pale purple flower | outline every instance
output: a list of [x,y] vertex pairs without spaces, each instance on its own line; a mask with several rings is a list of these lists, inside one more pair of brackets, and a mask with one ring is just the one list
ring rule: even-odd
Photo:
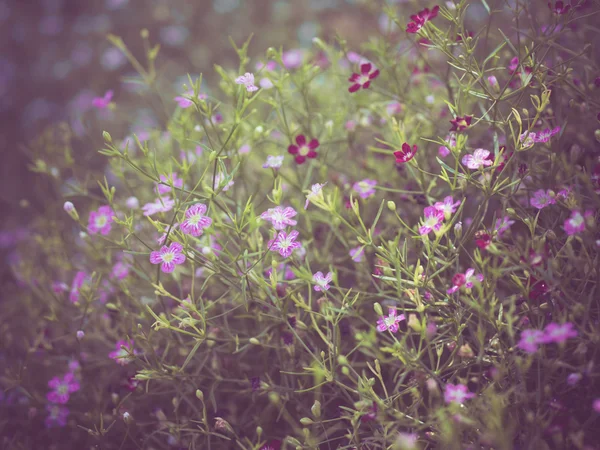
[[71,286],[69,298],[72,303],[78,303],[80,296],[80,290],[82,286],[83,286],[85,282],[89,281],[89,277],[86,272],[82,271],[78,271],[74,278]]
[[585,218],[592,215],[591,211],[587,211],[583,216],[579,210],[573,210],[570,217],[565,221],[563,227],[567,235],[574,235],[584,231],[585,229]]
[[283,155],[274,156],[270,155],[267,158],[266,162],[264,163],[262,167],[264,168],[268,168],[279,169],[283,163],[284,157]]
[[559,191],[556,196],[559,198],[566,199],[567,199],[572,191],[572,187],[568,186]]
[[552,322],[547,325],[544,329],[544,335],[541,339],[541,342],[546,343],[561,343],[566,341],[567,339],[577,337],[579,333],[573,329],[573,324],[569,322],[563,324],[559,324]]
[[568,375],[567,379],[567,383],[569,386],[573,386],[577,384],[583,377],[582,374],[578,373],[572,373]]
[[530,147],[534,145],[536,141],[536,133],[532,132],[525,131],[523,134],[521,134],[519,138],[521,142],[522,142],[524,147]]
[[76,332],[76,336],[79,341],[81,341],[85,336],[85,332],[83,330],[79,330]]
[[159,196],[154,202],[145,204],[142,208],[144,216],[150,216],[157,213],[162,212],[167,212],[171,210],[175,204],[175,201],[167,197],[163,198]]
[[521,332],[521,336],[517,346],[523,350],[528,353],[533,353],[537,352],[539,346],[543,341],[545,337],[545,333],[541,330],[535,329],[526,329]]
[[435,209],[444,213],[445,217],[449,218],[451,214],[455,213],[459,205],[460,207],[461,202],[460,200],[454,201],[451,195],[444,198],[443,202],[437,202],[433,205]]
[[377,331],[382,332],[388,330],[393,333],[398,332],[399,328],[399,323],[405,319],[404,314],[397,315],[397,311],[396,308],[388,308],[388,316],[382,316],[378,319],[377,324]]
[[349,253],[353,261],[359,263],[363,261],[364,257],[364,246],[360,246],[358,247],[352,248]]
[[250,153],[251,149],[251,146],[248,144],[244,144],[238,149],[238,153],[241,154],[246,154]]
[[[161,183],[157,183],[158,193],[162,195],[171,191],[172,190],[171,185],[171,181],[175,188],[181,189],[183,186],[183,180],[177,176],[176,171],[169,176],[164,175],[160,175],[160,179]],[[162,184],[162,183],[166,183],[167,184]]]
[[307,209],[308,206],[311,201],[316,198],[322,197],[322,188],[328,183],[319,184],[321,183],[316,183],[311,186],[311,190],[306,196],[306,200],[305,204],[304,209]]
[[102,110],[108,108],[109,105],[112,99],[113,95],[114,94],[112,90],[108,90],[104,95],[103,97],[95,97],[92,101],[92,105],[96,108]]
[[286,258],[290,256],[294,250],[301,247],[301,243],[296,242],[296,237],[297,238],[299,234],[297,230],[292,230],[288,235],[283,231],[279,232],[276,237],[268,242],[268,246],[271,251],[278,252],[282,257]]
[[236,77],[235,83],[238,84],[243,85],[245,86],[247,91],[249,92],[253,92],[258,90],[259,88],[258,87],[254,85],[254,75],[248,72],[243,75],[237,78]]
[[208,207],[201,203],[197,203],[188,208],[185,213],[185,220],[181,223],[180,228],[183,233],[193,236],[198,236],[202,235],[205,228],[209,227],[212,223],[212,219],[205,215]]
[[499,87],[498,81],[496,77],[493,75],[487,77],[488,82],[490,86],[494,89],[498,89]]
[[274,87],[274,85],[272,81],[268,78],[264,77],[260,79],[259,84],[261,88],[266,89],[270,89]]
[[184,264],[186,257],[183,253],[183,246],[177,242],[172,242],[169,247],[165,246],[161,247],[160,251],[152,251],[150,255],[150,262],[153,264],[161,264],[161,270],[165,273],[170,273],[174,271],[176,265]]
[[226,175],[220,172],[216,174],[214,182],[213,188],[216,192],[217,189],[222,187],[222,191],[227,191],[234,185],[234,181],[230,180],[226,183],[225,184],[226,179]]
[[[183,109],[187,109],[188,108],[194,104],[190,97],[193,97],[194,93],[193,90],[189,90],[180,96],[175,97],[174,99],[178,104],[179,107]],[[197,98],[201,100],[207,98],[206,94],[199,94]]]
[[424,219],[422,224],[419,228],[419,234],[423,236],[429,234],[432,230],[438,231],[442,226],[444,218],[444,213],[432,206],[424,208]]
[[447,384],[444,391],[444,399],[446,403],[452,403],[463,404],[467,400],[471,398],[475,397],[475,393],[469,392],[467,386],[462,384]]
[[553,136],[560,132],[561,128],[560,126],[553,129],[546,128],[546,129],[532,136],[533,141],[537,143],[544,143],[548,142],[551,138]]
[[134,360],[133,354],[134,355],[138,353],[133,348],[133,341],[130,342],[122,340],[119,340],[115,346],[115,351],[111,352],[108,356],[115,361],[118,365],[124,366],[128,364]]
[[462,159],[462,163],[470,169],[474,170],[478,169],[483,166],[489,166],[493,164],[493,161],[487,158],[490,156],[490,151],[480,148],[475,150],[473,154],[469,154],[465,155]]
[[304,51],[300,49],[294,49],[283,52],[282,57],[282,61],[286,69],[294,69],[300,67],[303,61],[304,57]]
[[52,389],[47,395],[48,402],[59,404],[64,404],[68,402],[71,393],[77,392],[80,388],[80,384],[75,378],[74,374],[69,372],[62,377],[54,377],[48,382],[48,386]]
[[317,284],[313,287],[315,291],[325,291],[329,290],[330,286],[329,284],[332,280],[333,276],[332,272],[328,272],[324,277],[323,272],[319,271],[313,274],[313,281]]
[[451,149],[449,147],[453,148],[456,147],[456,135],[453,133],[449,133],[451,134],[447,135],[445,140],[447,144],[448,145],[441,146],[439,147],[438,152],[440,156],[444,157],[450,154],[451,153]]
[[56,404],[49,404],[45,406],[49,414],[45,420],[45,425],[47,428],[60,427],[64,427],[67,422],[67,418],[69,414],[69,409],[64,406]]
[[515,223],[515,221],[514,220],[510,220],[510,216],[505,216],[502,218],[498,218],[496,221],[494,229],[497,233],[499,237],[506,231],[510,228],[511,225]]
[[484,276],[481,274],[475,274],[475,272],[473,268],[469,268],[465,273],[465,287],[468,288],[472,288],[475,282],[481,282],[484,280]]
[[128,208],[133,209],[138,209],[139,207],[139,201],[136,196],[132,196],[127,198],[125,203]]
[[129,264],[126,263],[122,261],[118,261],[113,267],[111,271],[111,278],[115,278],[118,280],[122,280],[126,278],[128,276],[129,272]]
[[96,211],[91,211],[89,215],[88,228],[88,232],[91,234],[95,234],[99,233],[103,235],[107,235],[110,231],[113,220],[114,213],[110,206],[106,205],[101,207]]
[[538,209],[542,209],[547,206],[555,204],[555,199],[551,195],[550,190],[539,189],[533,193],[533,195],[530,201],[530,205]]
[[595,412],[600,413],[600,398],[597,398],[593,401],[592,406]]
[[261,214],[260,217],[271,222],[275,230],[284,230],[288,226],[295,226],[298,221],[291,219],[298,214],[292,207],[285,207],[277,206],[277,207],[269,209]]
[[376,194],[375,186],[377,185],[377,180],[365,179],[359,182],[355,182],[353,186],[353,190],[357,192],[361,198],[366,199]]

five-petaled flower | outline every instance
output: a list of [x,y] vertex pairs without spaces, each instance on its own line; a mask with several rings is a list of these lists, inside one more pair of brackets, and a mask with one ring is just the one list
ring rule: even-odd
[[238,84],[243,85],[245,86],[247,91],[251,92],[255,91],[259,89],[258,87],[254,85],[254,75],[248,72],[243,75],[237,78],[236,77],[235,83]]
[[133,341],[130,342],[122,340],[119,340],[115,345],[115,351],[111,352],[108,356],[115,361],[118,365],[124,366],[130,363],[134,359],[133,355],[137,354],[133,347]]
[[475,397],[475,393],[469,392],[467,386],[460,384],[447,384],[445,388],[444,395],[444,399],[446,403],[452,403],[463,404],[467,400],[471,398]]
[[268,155],[267,158],[266,162],[264,163],[262,167],[264,168],[268,168],[279,169],[283,163],[284,157],[283,155],[271,156],[273,155]]
[[45,406],[49,414],[45,420],[45,425],[47,428],[60,427],[64,427],[67,422],[67,418],[69,414],[69,410],[67,407],[57,404],[49,404]]
[[503,233],[509,229],[511,225],[515,223],[515,221],[514,220],[510,220],[510,216],[505,216],[502,218],[498,218],[496,221],[494,229],[497,233],[497,234],[499,238]]
[[397,315],[397,311],[396,308],[388,308],[388,316],[382,316],[378,319],[377,326],[377,331],[382,332],[388,330],[393,333],[398,332],[399,328],[399,323],[406,319],[404,314]]
[[450,131],[462,131],[469,127],[471,125],[472,117],[474,116],[466,115],[463,117],[458,116],[454,119],[449,121],[452,125]]
[[183,233],[193,236],[198,236],[202,235],[205,228],[209,227],[212,223],[212,219],[206,215],[207,208],[205,204],[197,203],[188,208],[185,213],[185,220],[181,223],[180,228]]
[[395,157],[397,163],[405,163],[411,160],[415,155],[418,149],[417,145],[413,145],[412,147],[407,143],[403,143],[401,149],[393,153]]
[[313,275],[313,281],[317,284],[313,287],[315,291],[328,291],[330,287],[329,283],[333,280],[333,276],[332,272],[328,272],[325,276],[320,270]]
[[547,206],[555,204],[555,200],[551,194],[550,190],[539,189],[533,193],[533,195],[530,201],[530,205],[538,209],[542,209]]
[[455,203],[452,196],[448,196],[444,198],[443,202],[436,202],[433,206],[439,211],[443,212],[446,219],[450,218],[451,214],[455,213],[458,207],[462,203],[459,199]]
[[104,109],[108,108],[113,96],[113,92],[112,90],[108,90],[104,95],[103,97],[96,97],[92,100],[92,104],[95,108],[100,109]]
[[554,4],[554,8],[552,5],[552,1],[549,1],[548,4],[549,9],[555,14],[560,15],[567,14],[571,7],[569,3],[565,5],[563,1],[559,0],[556,0]]
[[69,372],[64,375],[62,379],[59,377],[54,377],[48,382],[48,386],[52,389],[47,395],[48,402],[59,404],[64,404],[68,402],[71,393],[78,391],[81,388],[73,373]]
[[271,222],[275,230],[284,230],[288,226],[295,226],[298,221],[291,219],[298,214],[292,207],[285,207],[277,206],[277,207],[269,209],[261,214],[260,217]]
[[360,69],[361,73],[353,73],[348,80],[348,81],[352,83],[348,90],[348,91],[352,93],[357,91],[361,88],[365,89],[369,88],[371,81],[379,76],[380,71],[374,68],[371,63],[365,63],[360,65]]
[[161,270],[165,273],[171,273],[175,270],[175,266],[185,263],[186,257],[183,253],[183,245],[177,242],[172,242],[169,247],[163,245],[159,251],[152,251],[150,255],[150,262],[153,264],[161,264]]
[[429,206],[424,209],[424,219],[422,224],[419,228],[419,234],[423,236],[428,234],[433,230],[437,231],[441,228],[444,218],[444,213],[433,206]]
[[94,234],[101,233],[102,235],[106,235],[110,232],[113,219],[114,213],[110,206],[107,205],[99,207],[98,211],[91,211],[89,215],[88,231],[90,234]]
[[552,129],[547,128],[542,131],[538,133],[533,133],[531,134],[531,138],[534,142],[539,143],[545,143],[549,141],[552,137],[553,136],[559,133],[561,129],[561,127],[560,126]]
[[552,322],[547,325],[544,329],[544,335],[541,340],[541,342],[546,343],[561,343],[566,341],[567,339],[577,337],[579,333],[573,329],[573,324],[569,322],[559,324]]
[[578,210],[573,210],[570,217],[565,220],[563,227],[567,235],[574,235],[584,231],[585,229],[585,218],[592,215],[592,211],[586,211],[584,215]]
[[369,179],[365,179],[358,182],[353,183],[353,190],[358,193],[361,198],[366,199],[376,194],[375,186],[378,184],[376,180]]
[[521,332],[520,340],[516,346],[528,353],[535,353],[538,349],[539,345],[542,343],[545,338],[545,334],[542,330],[534,329],[526,329]]
[[477,281],[482,282],[485,277],[481,274],[475,274],[474,268],[468,268],[464,274],[458,272],[452,279],[453,286],[447,290],[447,294],[452,294],[458,290],[463,286],[467,288],[471,288],[474,286],[474,282]]
[[430,10],[426,8],[414,15],[411,15],[410,18],[412,21],[407,24],[406,32],[412,34],[416,33],[424,26],[427,21],[434,19],[438,15],[439,7],[437,5]]
[[286,258],[290,256],[294,250],[301,247],[301,243],[295,241],[299,234],[297,230],[292,230],[288,235],[283,231],[279,232],[276,237],[268,242],[268,246],[271,251],[275,251],[279,253],[282,257]]
[[299,165],[305,162],[307,158],[314,158],[318,155],[315,149],[319,147],[319,142],[316,138],[307,143],[306,137],[303,135],[298,135],[296,138],[297,145],[293,145],[293,144],[288,147],[288,153],[295,155],[295,160]]
[[470,169],[474,170],[478,169],[483,166],[489,166],[493,164],[493,160],[489,159],[490,154],[489,150],[479,148],[475,150],[473,154],[469,154],[465,155],[462,159],[462,163]]

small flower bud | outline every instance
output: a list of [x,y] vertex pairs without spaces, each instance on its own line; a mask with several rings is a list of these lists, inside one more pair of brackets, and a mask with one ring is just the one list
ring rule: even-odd
[[310,425],[314,423],[311,418],[306,417],[304,417],[300,419],[300,423],[305,426],[306,426]]
[[383,316],[383,311],[381,306],[377,301],[374,305],[374,309],[377,314],[381,316]]
[[136,196],[132,196],[126,199],[126,206],[131,209],[138,209],[139,207],[139,201]]
[[257,339],[253,337],[249,339],[249,342],[254,345],[260,345],[260,341]]
[[347,358],[343,355],[339,355],[337,359],[338,363],[338,364],[343,365],[347,365],[348,363],[348,362]]
[[350,372],[349,368],[347,366],[343,366],[341,370],[343,375],[348,376]]
[[112,139],[111,135],[107,131],[103,131],[102,135],[106,143],[111,144],[112,144]]
[[196,397],[200,400],[202,401],[204,400],[204,396],[203,392],[199,389],[197,389],[195,393]]
[[124,422],[128,425],[132,423],[133,422],[133,418],[129,412],[124,412],[123,414],[123,418]]
[[320,418],[321,414],[321,403],[317,400],[315,400],[315,401],[312,407],[311,406],[311,411],[314,417],[316,418]]
[[75,207],[72,202],[68,201],[64,203],[63,207],[64,211],[68,213],[71,217],[72,218],[77,221],[79,220],[79,216],[77,211]]
[[462,223],[463,222],[459,221],[455,224],[454,228],[454,232],[456,237],[459,238],[462,236]]
[[80,341],[84,338],[85,334],[84,331],[80,330],[79,329],[76,333],[76,336],[79,341]]
[[495,93],[499,93],[500,91],[499,84],[497,79],[495,76],[491,75],[492,76],[488,76],[487,80],[490,85]]
[[396,211],[396,205],[394,201],[388,201],[387,204],[388,209],[391,211]]

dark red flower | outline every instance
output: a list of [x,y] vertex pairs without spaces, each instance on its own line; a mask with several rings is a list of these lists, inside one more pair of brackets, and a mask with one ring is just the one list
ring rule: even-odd
[[548,6],[553,13],[559,15],[567,14],[571,7],[571,5],[565,5],[563,1],[557,0],[553,8],[552,4],[552,0],[548,2]]
[[469,127],[471,123],[472,119],[473,116],[466,115],[463,117],[458,116],[454,119],[449,121],[452,125],[450,131],[462,131]]
[[463,286],[466,282],[466,276],[462,273],[456,273],[452,278],[452,282],[453,286],[457,286],[459,287]]
[[406,32],[411,33],[416,33],[424,26],[427,21],[434,19],[438,14],[439,8],[440,7],[436,5],[431,11],[427,8],[426,8],[414,15],[411,15],[410,18],[412,21],[407,24]]
[[372,405],[369,409],[367,413],[362,416],[361,417],[361,421],[364,422],[368,422],[376,419],[377,413],[378,407],[377,409],[377,405],[374,401]]
[[379,75],[380,71],[376,69],[369,63],[365,63],[360,66],[361,74],[353,73],[351,77],[347,80],[353,84],[347,90],[352,93],[358,91],[361,87],[365,89],[369,88],[371,80],[376,79]]
[[475,234],[476,244],[480,249],[481,249],[485,250],[491,243],[491,235],[488,233],[484,231],[479,231]]
[[547,283],[543,280],[538,280],[534,277],[530,275],[529,282],[529,299],[533,300],[537,299],[548,292],[548,287]]
[[296,138],[297,145],[290,145],[288,148],[288,154],[296,155],[295,160],[299,165],[305,162],[307,158],[314,158],[318,155],[315,149],[319,147],[319,141],[316,139],[312,139],[308,144],[304,135],[298,135]]
[[397,163],[405,163],[411,160],[415,155],[418,149],[417,145],[413,145],[412,147],[407,143],[402,143],[402,149],[395,152],[394,153],[395,158]]

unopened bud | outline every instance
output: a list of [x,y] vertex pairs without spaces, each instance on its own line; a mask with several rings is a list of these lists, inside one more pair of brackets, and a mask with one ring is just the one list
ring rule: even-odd
[[381,306],[377,301],[374,305],[374,309],[377,314],[381,316],[383,316],[383,311]]
[[74,220],[78,221],[79,219],[78,213],[73,203],[69,201],[68,201],[64,203],[63,207],[64,211],[68,213]]
[[204,399],[204,395],[202,391],[198,389],[197,389],[195,393],[196,397],[200,400],[203,401]]
[[314,417],[316,418],[320,418],[321,414],[321,403],[317,400],[315,400],[315,401],[312,407],[311,406],[311,411]]
[[128,425],[132,423],[133,423],[133,416],[128,412],[124,412],[123,414],[123,418],[124,422]]
[[300,419],[300,423],[305,426],[306,426],[310,425],[314,423],[311,418],[306,417],[304,417]]
[[260,341],[257,339],[253,337],[249,339],[249,342],[254,345],[260,345]]
[[76,333],[76,336],[79,341],[80,341],[84,338],[85,334],[84,331],[80,330],[79,329]]
[[396,205],[394,201],[388,201],[387,204],[388,209],[391,211],[396,211]]

